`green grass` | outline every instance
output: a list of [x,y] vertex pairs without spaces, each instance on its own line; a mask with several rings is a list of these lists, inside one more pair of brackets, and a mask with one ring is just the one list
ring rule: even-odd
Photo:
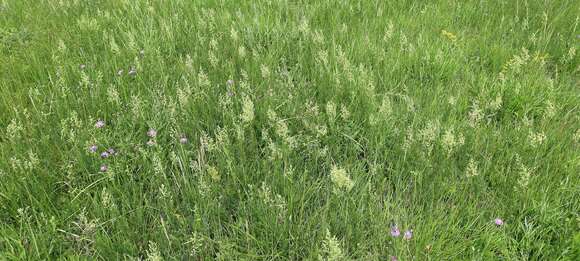
[[[0,260],[62,259],[275,260],[388,260],[394,255],[401,260],[578,260],[580,256],[580,90],[579,86],[580,2],[571,0],[553,1],[402,1],[301,1],[151,0],[39,1],[0,0]],[[111,147],[119,153],[103,160],[98,154]],[[402,230],[399,237],[390,236],[394,224]],[[406,241],[401,234],[412,228],[413,237]],[[157,137],[147,137],[148,129],[157,129]],[[106,122],[103,128],[94,127],[98,118]],[[506,222],[501,227],[493,224],[496,217]],[[96,154],[88,150],[95,143]]]

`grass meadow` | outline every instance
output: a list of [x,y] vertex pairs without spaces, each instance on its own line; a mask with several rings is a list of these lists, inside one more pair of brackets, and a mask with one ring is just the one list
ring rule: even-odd
[[0,0],[0,260],[9,260],[569,260],[580,260],[580,1],[509,0],[359,1],[335,0],[204,0]]

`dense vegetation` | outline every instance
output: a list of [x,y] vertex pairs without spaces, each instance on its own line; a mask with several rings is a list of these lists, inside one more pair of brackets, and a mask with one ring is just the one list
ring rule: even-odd
[[580,150],[579,93],[580,2],[571,0],[455,1],[258,0],[254,1],[198,0],[93,0],[0,0],[0,259],[53,259],[57,258],[185,260],[575,260],[580,257]]

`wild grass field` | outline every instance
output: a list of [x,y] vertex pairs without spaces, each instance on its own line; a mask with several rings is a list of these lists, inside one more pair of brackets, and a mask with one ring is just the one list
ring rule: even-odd
[[580,260],[580,57],[580,1],[509,0],[361,1],[333,0],[204,0],[0,0],[0,260],[51,260],[55,259],[142,260]]

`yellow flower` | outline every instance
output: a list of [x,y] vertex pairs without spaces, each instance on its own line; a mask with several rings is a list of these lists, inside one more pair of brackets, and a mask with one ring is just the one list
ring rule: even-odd
[[451,41],[454,42],[457,40],[457,36],[454,34],[445,30],[443,30],[442,29],[441,34]]

